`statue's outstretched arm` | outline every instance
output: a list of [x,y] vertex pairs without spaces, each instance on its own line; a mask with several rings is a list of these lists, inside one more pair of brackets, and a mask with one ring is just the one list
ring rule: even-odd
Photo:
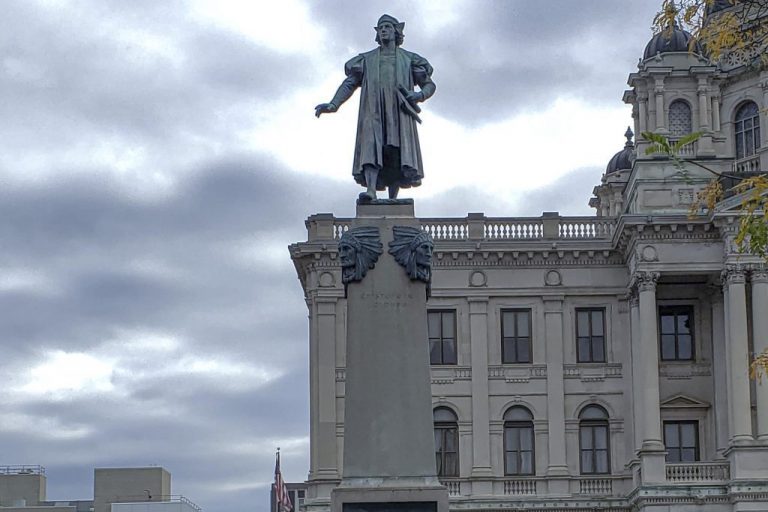
[[315,107],[315,114],[318,118],[323,113],[329,113],[336,112],[339,107],[352,96],[356,88],[361,84],[360,75],[350,75],[340,85],[331,101],[327,103],[320,104]]

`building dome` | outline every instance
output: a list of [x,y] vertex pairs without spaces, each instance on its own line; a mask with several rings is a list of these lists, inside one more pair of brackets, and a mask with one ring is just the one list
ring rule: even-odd
[[632,130],[628,127],[624,135],[627,139],[625,146],[622,150],[616,153],[610,160],[606,168],[606,175],[614,173],[623,170],[631,169],[635,156],[634,145],[632,140],[633,134]]
[[[688,52],[690,43],[693,37],[690,33],[684,30],[676,24],[672,27],[664,30],[654,35],[645,48],[643,58],[644,60],[653,57],[658,53],[683,52]],[[703,50],[697,41],[693,48],[693,52],[698,54],[703,55]]]

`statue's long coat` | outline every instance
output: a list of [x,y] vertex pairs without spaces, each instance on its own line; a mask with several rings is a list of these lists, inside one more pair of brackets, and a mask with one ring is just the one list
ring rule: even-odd
[[[395,52],[395,84],[382,84],[379,75],[380,50],[378,48],[355,56],[345,64],[346,77],[332,101],[337,106],[350,97],[357,86],[361,87],[361,94],[353,168],[353,176],[358,183],[366,186],[363,167],[368,164],[381,168],[376,188],[382,190],[388,185],[394,184],[404,188],[420,185],[424,174],[415,118],[400,108],[393,109],[396,115],[389,115],[382,99],[385,87],[396,91],[399,85],[411,92],[417,84],[426,99],[434,93],[435,87],[431,79],[433,69],[426,59],[412,52],[397,48]],[[384,135],[397,132],[398,146],[388,146]],[[399,152],[399,166],[396,161]]]

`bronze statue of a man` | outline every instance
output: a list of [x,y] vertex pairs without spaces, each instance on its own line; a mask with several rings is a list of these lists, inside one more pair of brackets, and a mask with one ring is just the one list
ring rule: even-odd
[[334,113],[353,93],[357,87],[362,87],[353,168],[353,178],[367,189],[359,195],[362,202],[376,199],[376,191],[388,188],[389,197],[395,199],[400,188],[419,186],[423,177],[423,167],[416,125],[420,109],[418,104],[435,94],[435,85],[431,79],[433,68],[426,59],[414,53],[402,49],[404,23],[385,13],[379,20],[375,29],[378,48],[358,55],[345,63],[345,79],[330,102],[317,105],[314,112],[318,118],[322,113]]

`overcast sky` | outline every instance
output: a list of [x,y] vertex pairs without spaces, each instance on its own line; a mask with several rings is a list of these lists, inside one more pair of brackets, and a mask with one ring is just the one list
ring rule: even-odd
[[334,114],[315,119],[313,105],[330,99],[343,78],[344,61],[375,46],[373,26],[384,11],[406,22],[404,47],[423,55],[435,68],[436,95],[425,104],[421,132],[425,185],[401,195],[415,198],[417,216],[459,216],[481,211],[494,216],[537,216],[552,209],[568,215],[591,215],[587,202],[609,158],[622,148],[631,110],[620,99],[651,32],[651,20],[660,0],[302,1],[259,2],[226,0],[3,0],[0,21],[0,375],[0,464],[41,464],[47,468],[49,500],[90,499],[94,467],[162,465],[173,474],[173,492],[185,494],[207,512],[266,511],[276,446],[282,447],[285,479],[303,481],[308,472],[308,395],[307,310],[286,246],[306,238],[303,220],[316,211],[351,217],[359,189],[350,178],[358,95]]

